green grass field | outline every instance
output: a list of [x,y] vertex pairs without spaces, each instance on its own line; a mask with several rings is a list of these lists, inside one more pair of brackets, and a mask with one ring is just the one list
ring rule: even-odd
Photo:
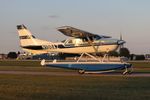
[[69,100],[67,99],[76,100],[149,100],[150,98],[150,94],[149,96],[150,91],[150,87],[149,82],[150,84],[150,78],[138,77],[135,78],[131,77],[126,77],[124,76],[120,77],[100,76],[96,77],[90,76],[47,76],[17,75],[0,75],[0,100]]
[[[44,67],[40,65],[40,61],[29,61],[31,60],[27,61],[29,60],[25,61],[22,61],[18,60],[20,61],[14,60],[3,60],[5,61],[0,61],[0,70],[9,70],[24,71],[35,71],[46,72],[50,72],[55,71],[53,72],[67,71],[65,72],[72,71],[76,71],[74,70],[62,69],[58,68],[46,67]],[[146,72],[150,73],[150,62],[130,62],[132,65],[135,73],[136,72],[144,72],[148,73]]]
[[[97,76],[87,76],[83,75],[79,76],[59,76],[33,75],[18,75],[4,74],[0,74],[0,100],[71,100],[124,100],[149,100],[150,98],[150,77],[141,77],[119,76],[105,76],[101,75]],[[41,67],[39,61],[0,61],[0,70],[9,70],[24,71],[28,71],[57,72],[61,72],[74,71],[72,70],[49,68]],[[134,62],[133,65],[135,70],[133,71],[142,72],[150,72],[150,63],[148,62],[145,63],[141,62]]]
[[25,71],[40,72],[52,72],[52,71],[57,72],[64,71],[66,72],[71,71],[75,71],[73,70],[64,69],[49,67],[45,67],[40,65],[40,61],[30,61],[26,60],[28,61],[24,61],[10,60],[3,60],[5,61],[0,61],[0,70],[4,70],[7,71],[11,70],[16,71]]

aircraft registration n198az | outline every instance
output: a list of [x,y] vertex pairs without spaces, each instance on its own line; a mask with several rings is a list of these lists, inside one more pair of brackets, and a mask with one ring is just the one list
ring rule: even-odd
[[33,36],[29,30],[23,25],[17,25],[17,27],[19,35],[21,47],[22,49],[31,54],[39,54],[55,52],[68,53],[78,54],[87,53],[93,53],[98,52],[103,53],[107,53],[111,51],[115,51],[119,46],[125,43],[125,41],[117,39],[114,39],[109,36],[98,35],[88,32],[75,28],[68,26],[63,26],[56,29],[65,35],[70,37],[72,37],[67,39],[63,42],[58,42],[56,43],[50,42],[43,40],[38,39]]

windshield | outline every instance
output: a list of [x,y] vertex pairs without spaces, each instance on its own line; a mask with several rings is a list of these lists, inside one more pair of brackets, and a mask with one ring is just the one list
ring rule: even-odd
[[116,44],[118,40],[116,39],[102,39],[101,38],[100,43],[105,44]]

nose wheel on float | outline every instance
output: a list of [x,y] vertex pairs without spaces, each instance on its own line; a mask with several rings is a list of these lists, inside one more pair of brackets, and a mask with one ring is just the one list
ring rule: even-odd
[[80,74],[84,74],[85,72],[85,70],[79,70],[78,73]]
[[131,63],[129,69],[125,64],[125,72],[124,70],[123,75],[130,74],[132,74],[133,70],[132,64]]

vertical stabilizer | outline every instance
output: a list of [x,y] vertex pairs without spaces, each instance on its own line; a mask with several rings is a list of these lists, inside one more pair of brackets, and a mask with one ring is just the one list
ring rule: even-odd
[[50,42],[44,40],[36,39],[26,27],[27,26],[21,25],[17,25],[17,29],[19,34],[20,42],[20,46],[21,44],[22,49],[30,53],[34,54],[38,54],[47,53],[48,51],[47,50],[49,46],[50,48],[53,44],[54,43]]
[[19,34],[20,42],[21,46],[35,45],[37,45],[36,39],[35,38],[31,33],[26,27],[27,26],[21,25],[17,25],[18,32]]

